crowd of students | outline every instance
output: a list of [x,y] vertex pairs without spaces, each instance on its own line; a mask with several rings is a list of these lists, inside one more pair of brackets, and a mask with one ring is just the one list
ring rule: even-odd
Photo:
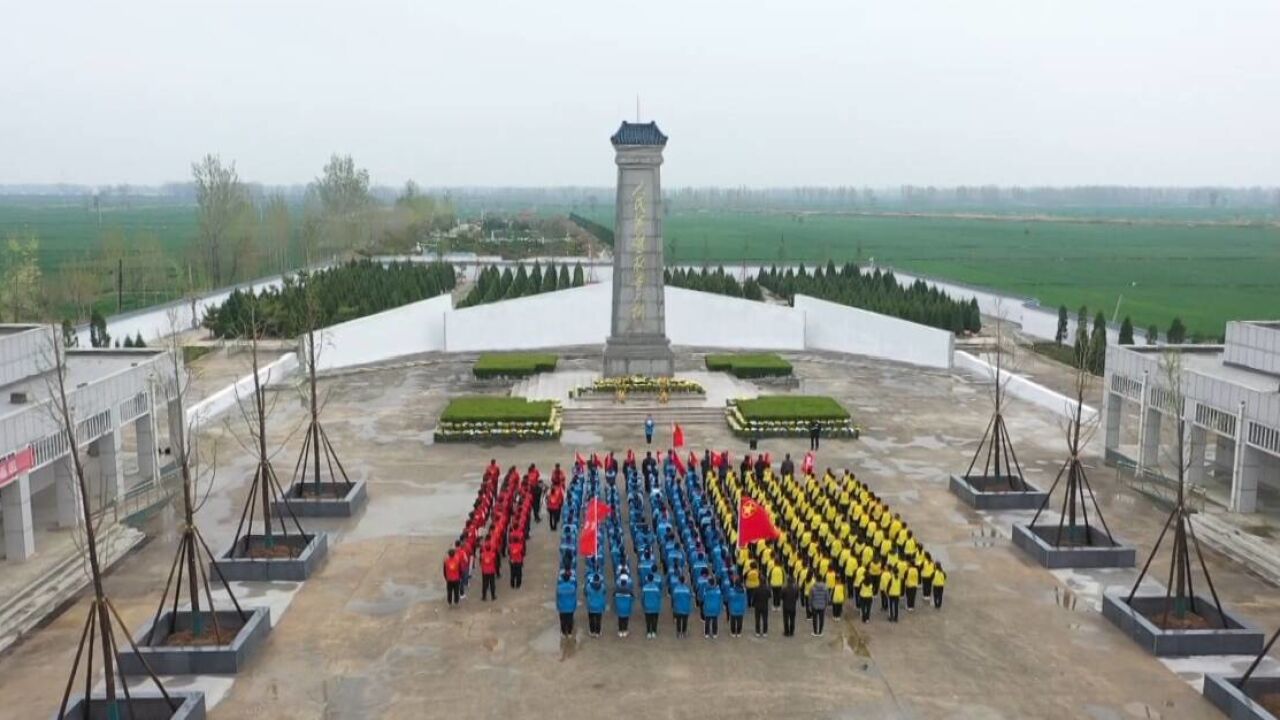
[[[720,520],[726,527],[733,528],[743,494],[767,509],[780,530],[777,540],[754,542],[739,550],[738,562],[745,570],[749,585],[768,582],[775,607],[784,603],[788,582],[794,583],[816,636],[823,633],[827,608],[836,619],[842,618],[845,604],[852,601],[863,623],[870,622],[877,595],[889,622],[899,622],[903,607],[913,613],[919,593],[940,610],[947,577],[942,565],[926,550],[904,519],[847,469],[839,478],[829,469],[819,478],[807,471],[797,481],[792,474],[774,473],[771,462],[751,463],[749,457],[738,472],[712,469],[707,480]],[[736,530],[730,529],[729,536],[736,540]]]
[[[776,474],[767,456],[746,457],[736,473],[724,453],[706,453],[701,460],[691,454],[687,464],[672,453],[656,460],[650,453],[639,463],[630,451],[620,469],[613,455],[576,461],[565,494],[555,594],[562,634],[571,636],[580,599],[586,607],[589,635],[600,636],[605,610],[612,604],[620,638],[628,635],[631,616],[637,605],[645,617],[646,638],[656,638],[664,606],[671,610],[677,637],[687,637],[689,616],[698,611],[705,639],[718,638],[720,615],[727,616],[729,635],[740,636],[748,609],[753,610],[755,635],[767,637],[770,609],[782,612],[784,636],[794,636],[798,608],[803,608],[816,636],[824,633],[826,610],[842,619],[844,605],[853,599],[863,622],[869,622],[877,593],[890,622],[898,622],[904,595],[908,612],[914,610],[918,590],[940,610],[947,574],[921,544],[901,517],[848,471],[838,478],[830,471],[816,479],[809,457],[797,479],[789,456]],[[770,515],[777,526],[777,538],[738,545],[740,500],[745,496]]]
[[531,464],[523,476],[513,464],[504,475],[495,460],[491,460],[483,474],[475,501],[454,547],[449,550],[443,564],[447,604],[455,605],[467,597],[467,589],[474,570],[478,564],[482,583],[481,602],[497,600],[497,580],[501,577],[502,561],[506,558],[509,574],[509,586],[518,590],[523,584],[523,569],[532,524],[541,523],[542,506],[545,494],[550,516],[554,519],[558,514],[556,477],[559,476],[559,497],[563,497],[563,474],[558,465],[553,472],[551,493],[546,493],[546,486],[536,465]]

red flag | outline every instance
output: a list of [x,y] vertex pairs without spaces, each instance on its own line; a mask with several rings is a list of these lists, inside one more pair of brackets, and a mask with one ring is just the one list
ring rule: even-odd
[[686,473],[686,468],[678,453],[671,453],[671,457],[678,473],[682,478]]
[[774,525],[768,510],[748,496],[744,495],[740,499],[738,547],[743,547],[758,540],[771,540],[779,537],[779,532]]
[[674,424],[673,437],[673,446],[676,448],[680,448],[684,446],[684,434],[682,429],[678,423]]
[[581,454],[580,452],[575,452],[575,466],[579,468],[585,466],[586,462],[585,458]]
[[584,523],[579,539],[579,553],[584,556],[593,556],[597,554],[598,548],[598,528],[600,520],[608,517],[611,511],[608,505],[597,498],[593,498],[588,504],[584,512]]
[[690,453],[688,462],[690,467],[696,467],[700,464],[698,459],[696,453],[691,451]]
[[814,455],[811,451],[806,453],[802,462],[802,471],[807,474],[811,474],[814,471],[815,461]]
[[767,466],[771,466],[771,455],[768,453],[764,453],[763,458],[764,461]]

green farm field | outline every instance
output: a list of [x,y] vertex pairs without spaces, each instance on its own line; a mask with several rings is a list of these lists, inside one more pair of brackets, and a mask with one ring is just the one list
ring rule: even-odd
[[[674,212],[666,216],[664,230],[669,262],[729,264],[836,260],[859,260],[1032,297],[1049,306],[1067,305],[1073,314],[1083,304],[1110,317],[1120,299],[1120,318],[1128,314],[1139,328],[1155,323],[1162,331],[1178,315],[1194,335],[1217,338],[1229,319],[1280,318],[1280,227],[1275,224],[1217,224],[1003,220],[932,217],[704,212]],[[593,218],[610,226],[609,210],[597,210]]]
[[0,239],[15,236],[23,237],[33,233],[40,241],[40,260],[42,268],[47,274],[66,262],[74,261],[99,249],[108,233],[121,232],[127,240],[137,240],[147,236],[154,237],[167,254],[176,258],[182,257],[196,237],[198,228],[195,206],[182,204],[149,204],[144,197],[126,207],[105,207],[100,216],[87,201],[71,199],[0,197]]

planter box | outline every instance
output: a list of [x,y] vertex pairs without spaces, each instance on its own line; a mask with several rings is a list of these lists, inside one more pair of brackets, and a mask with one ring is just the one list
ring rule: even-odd
[[[306,580],[318,567],[327,555],[327,533],[320,532],[306,535],[276,536],[276,543],[286,543],[302,549],[296,557],[268,559],[238,557],[246,547],[259,547],[264,539],[262,535],[251,535],[241,538],[240,546],[226,550],[214,563],[216,567],[228,581],[285,581],[300,582]],[[210,575],[216,577],[216,571],[210,569]]]
[[1203,695],[1215,706],[1232,720],[1276,720],[1276,716],[1252,699],[1265,694],[1280,693],[1280,678],[1252,676],[1249,680],[1247,693],[1238,686],[1241,677],[1228,677],[1206,674],[1204,678]]
[[1038,563],[1047,568],[1110,568],[1133,567],[1136,561],[1136,550],[1132,545],[1123,544],[1118,538],[1113,544],[1102,529],[1091,528],[1090,545],[1058,547],[1052,544],[1057,534],[1057,524],[1037,524],[1033,529],[1025,524],[1014,524],[1012,538],[1015,545],[1035,558]]
[[[358,480],[348,485],[344,482],[321,482],[320,485],[325,494],[319,497],[302,495],[303,485],[314,489],[315,482],[297,483],[290,486],[282,500],[273,501],[273,512],[280,517],[289,517],[291,509],[293,515],[299,517],[350,517],[354,515],[366,505],[368,500],[367,486],[365,480]],[[327,494],[335,489],[344,494],[335,497]]]
[[[182,692],[168,691],[169,697],[179,705],[175,711],[157,691],[153,689],[145,692],[136,692],[131,690],[132,702],[136,714],[131,714],[122,692],[118,693],[117,706],[119,720],[206,720],[205,698],[203,692]],[[86,718],[90,720],[109,720],[105,696],[94,695],[89,698],[86,712],[84,696],[73,697],[68,704],[65,718]],[[51,720],[60,720],[56,708]]]
[[[1165,599],[1163,595],[1139,595],[1134,597],[1131,604],[1124,602],[1128,594],[1106,593],[1103,599],[1103,615],[1148,651],[1159,657],[1207,655],[1256,655],[1260,653],[1265,641],[1264,633],[1224,609],[1225,618],[1219,616],[1217,608],[1212,601],[1196,596],[1197,614],[1205,618],[1213,627],[1208,629],[1162,629],[1143,613],[1154,614],[1163,611]],[[1227,628],[1221,627],[1223,618]]]
[[[263,643],[271,628],[268,608],[246,608],[247,618],[243,623],[235,610],[220,610],[215,612],[220,627],[239,626],[235,636],[229,644],[204,646],[165,645],[166,638],[158,635],[167,631],[173,612],[168,610],[161,615],[158,624],[161,629],[155,638],[150,637],[153,627],[150,623],[133,638],[139,653],[127,647],[118,652],[119,671],[127,675],[146,675],[143,658],[154,673],[162,675],[236,674],[244,667],[252,653]],[[188,610],[181,610],[177,612],[176,630],[181,631],[191,629],[194,614]],[[207,628],[212,624],[208,611],[202,611]]]
[[[950,475],[949,489],[968,505],[979,510],[1031,510],[1038,509],[1048,497],[1048,493],[1040,490],[1023,480],[1021,484],[1026,489],[1015,491],[1008,490],[1010,477],[976,475],[964,476]],[[998,490],[992,488],[1005,488]]]

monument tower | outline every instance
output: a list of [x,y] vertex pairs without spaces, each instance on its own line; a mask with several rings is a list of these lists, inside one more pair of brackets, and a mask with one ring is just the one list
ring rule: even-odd
[[669,341],[665,334],[664,296],[663,219],[660,173],[667,138],[654,123],[623,123],[611,139],[618,169],[615,219],[611,330],[604,352],[604,376],[637,375],[669,378],[674,373],[674,361]]

